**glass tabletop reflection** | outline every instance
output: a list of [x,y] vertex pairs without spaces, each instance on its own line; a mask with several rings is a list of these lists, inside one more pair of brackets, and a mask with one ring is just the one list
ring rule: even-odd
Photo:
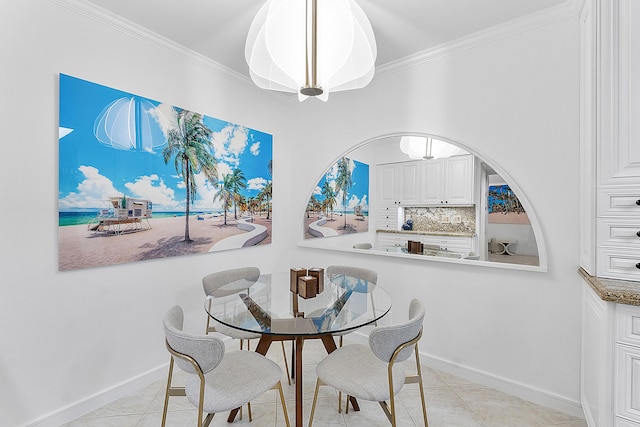
[[312,298],[303,298],[290,291],[289,281],[290,275],[286,273],[263,274],[256,280],[241,280],[232,282],[220,288],[205,299],[205,310],[215,321],[240,330],[270,335],[305,336],[328,334],[349,331],[374,323],[388,313],[391,307],[391,297],[383,288],[360,278],[342,275],[324,278],[324,291]]

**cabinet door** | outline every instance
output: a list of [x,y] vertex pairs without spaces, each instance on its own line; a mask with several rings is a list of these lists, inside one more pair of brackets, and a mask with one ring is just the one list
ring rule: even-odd
[[404,205],[413,204],[417,203],[419,200],[420,178],[420,162],[409,162],[397,165],[396,177],[398,177],[396,185],[397,201]]
[[439,160],[429,160],[422,162],[422,176],[420,202],[424,204],[439,204],[444,203],[444,159]]
[[[609,3],[611,18],[604,23],[603,60],[611,62],[610,74],[603,72],[603,109],[602,116],[608,118],[602,123],[601,162],[600,185],[640,184],[640,122],[636,119],[640,113],[640,3],[636,0],[617,0],[603,3]],[[607,26],[612,26],[608,32]],[[608,36],[612,40],[605,40]]]
[[378,182],[377,182],[379,197],[379,201],[381,205],[393,205],[396,201],[395,196],[396,186],[395,165],[382,165],[378,166]]
[[617,370],[616,374],[617,382],[617,387],[615,399],[616,403],[616,414],[630,419],[636,422],[640,422],[640,348],[622,345],[617,345]]
[[448,204],[473,204],[473,156],[464,155],[452,157],[447,159],[445,182],[445,199]]

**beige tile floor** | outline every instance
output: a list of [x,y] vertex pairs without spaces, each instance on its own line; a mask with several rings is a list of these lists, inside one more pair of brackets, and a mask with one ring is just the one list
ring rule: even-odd
[[[423,366],[423,375],[429,427],[587,427],[586,421],[523,400],[513,396]],[[66,427],[160,427],[166,382],[162,380],[118,400],[67,424]],[[377,403],[360,401],[361,412],[337,413],[337,393],[329,387],[321,387],[313,425],[319,427],[329,426],[354,427],[386,427],[390,425]],[[249,423],[245,406],[243,419],[230,424],[226,422],[227,414],[217,414],[210,426],[285,426],[284,419],[276,391],[270,391],[251,403],[253,422]],[[315,365],[326,355],[320,341],[310,340],[305,343],[303,380],[304,392],[304,419],[308,421],[315,385]],[[397,409],[399,427],[423,426],[418,384],[408,384],[399,392]],[[197,426],[196,411],[184,397],[171,397],[169,405],[167,427]],[[289,417],[293,423],[295,415],[294,385],[287,385],[285,373],[283,375],[283,385]],[[272,346],[267,357],[282,365],[282,357],[280,346]],[[407,372],[415,372],[415,361],[409,360],[407,364]],[[237,342],[229,344],[232,350],[237,350]],[[287,345],[287,353],[292,349]]]

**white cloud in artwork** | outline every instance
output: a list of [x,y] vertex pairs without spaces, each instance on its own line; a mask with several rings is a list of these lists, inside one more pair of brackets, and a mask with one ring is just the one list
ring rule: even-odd
[[138,177],[134,183],[125,183],[124,186],[129,190],[130,194],[134,197],[152,201],[155,209],[158,210],[174,210],[178,208],[180,204],[175,199],[175,194],[173,189],[167,187],[163,181],[158,175],[154,174],[151,175]]
[[258,178],[254,178],[247,180],[247,189],[250,190],[262,190],[265,186],[267,184],[267,180],[261,177],[256,177]]
[[322,188],[321,190],[320,186],[316,186],[313,192],[313,195],[321,195],[322,193]]
[[[197,197],[191,208],[192,210],[201,211],[210,210],[212,207],[217,208],[218,202],[214,204],[213,200],[215,195],[218,190],[207,178],[203,172],[194,176],[195,181],[197,185]],[[220,178],[222,176],[219,172]]]
[[105,176],[101,175],[96,167],[82,165],[77,168],[83,174],[84,178],[77,186],[77,192],[71,192],[66,196],[59,200],[59,209],[82,208],[102,208],[107,207],[109,198],[122,195],[122,193],[116,190],[111,180]]
[[248,144],[249,131],[247,127],[232,125],[228,125],[219,132],[213,132],[211,141],[214,149],[214,156],[221,162],[228,163],[234,169],[239,167],[239,157],[244,151]]
[[223,162],[219,162],[217,165],[217,169],[218,173],[219,181],[223,181],[223,176],[226,175],[233,173],[233,170],[232,166],[227,163]]
[[260,153],[260,142],[254,142],[250,147],[250,153],[255,156],[259,155]]
[[248,144],[248,128],[241,126],[236,126],[231,137],[229,141],[228,148],[228,154],[236,157],[243,153],[245,149]]
[[359,205],[360,201],[360,200],[356,195],[352,195],[348,202],[348,207],[351,208],[352,208]]

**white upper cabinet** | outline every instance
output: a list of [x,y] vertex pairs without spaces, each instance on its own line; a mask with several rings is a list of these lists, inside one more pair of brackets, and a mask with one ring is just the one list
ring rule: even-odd
[[637,186],[640,182],[640,107],[640,3],[636,0],[612,0],[603,2],[605,6],[603,16],[607,20],[603,22],[601,44],[602,48],[601,60],[610,66],[602,67],[601,85],[602,89],[601,98],[602,117],[601,118],[599,180],[600,185],[632,185]]
[[444,186],[445,176],[444,170],[445,164],[444,159],[437,160],[424,161],[422,165],[422,175],[423,183],[421,190],[420,201],[427,204],[439,204],[444,201],[445,197],[445,184]]
[[426,160],[422,162],[422,179],[421,186],[420,203],[430,205],[469,205],[474,204],[474,166],[475,164],[473,155],[463,155],[442,159]]
[[378,178],[379,198],[381,205],[414,205],[419,202],[420,176],[420,161],[406,162],[381,165],[378,166]]
[[597,156],[596,233],[596,275],[600,277],[640,281],[640,181],[640,95],[640,1],[634,0],[599,0],[600,26],[598,30],[600,52],[594,65],[600,90],[598,104],[596,143]]
[[412,206],[441,205],[474,205],[474,183],[475,157],[471,155],[460,155],[448,158],[413,161],[378,165],[378,194],[381,205]]

